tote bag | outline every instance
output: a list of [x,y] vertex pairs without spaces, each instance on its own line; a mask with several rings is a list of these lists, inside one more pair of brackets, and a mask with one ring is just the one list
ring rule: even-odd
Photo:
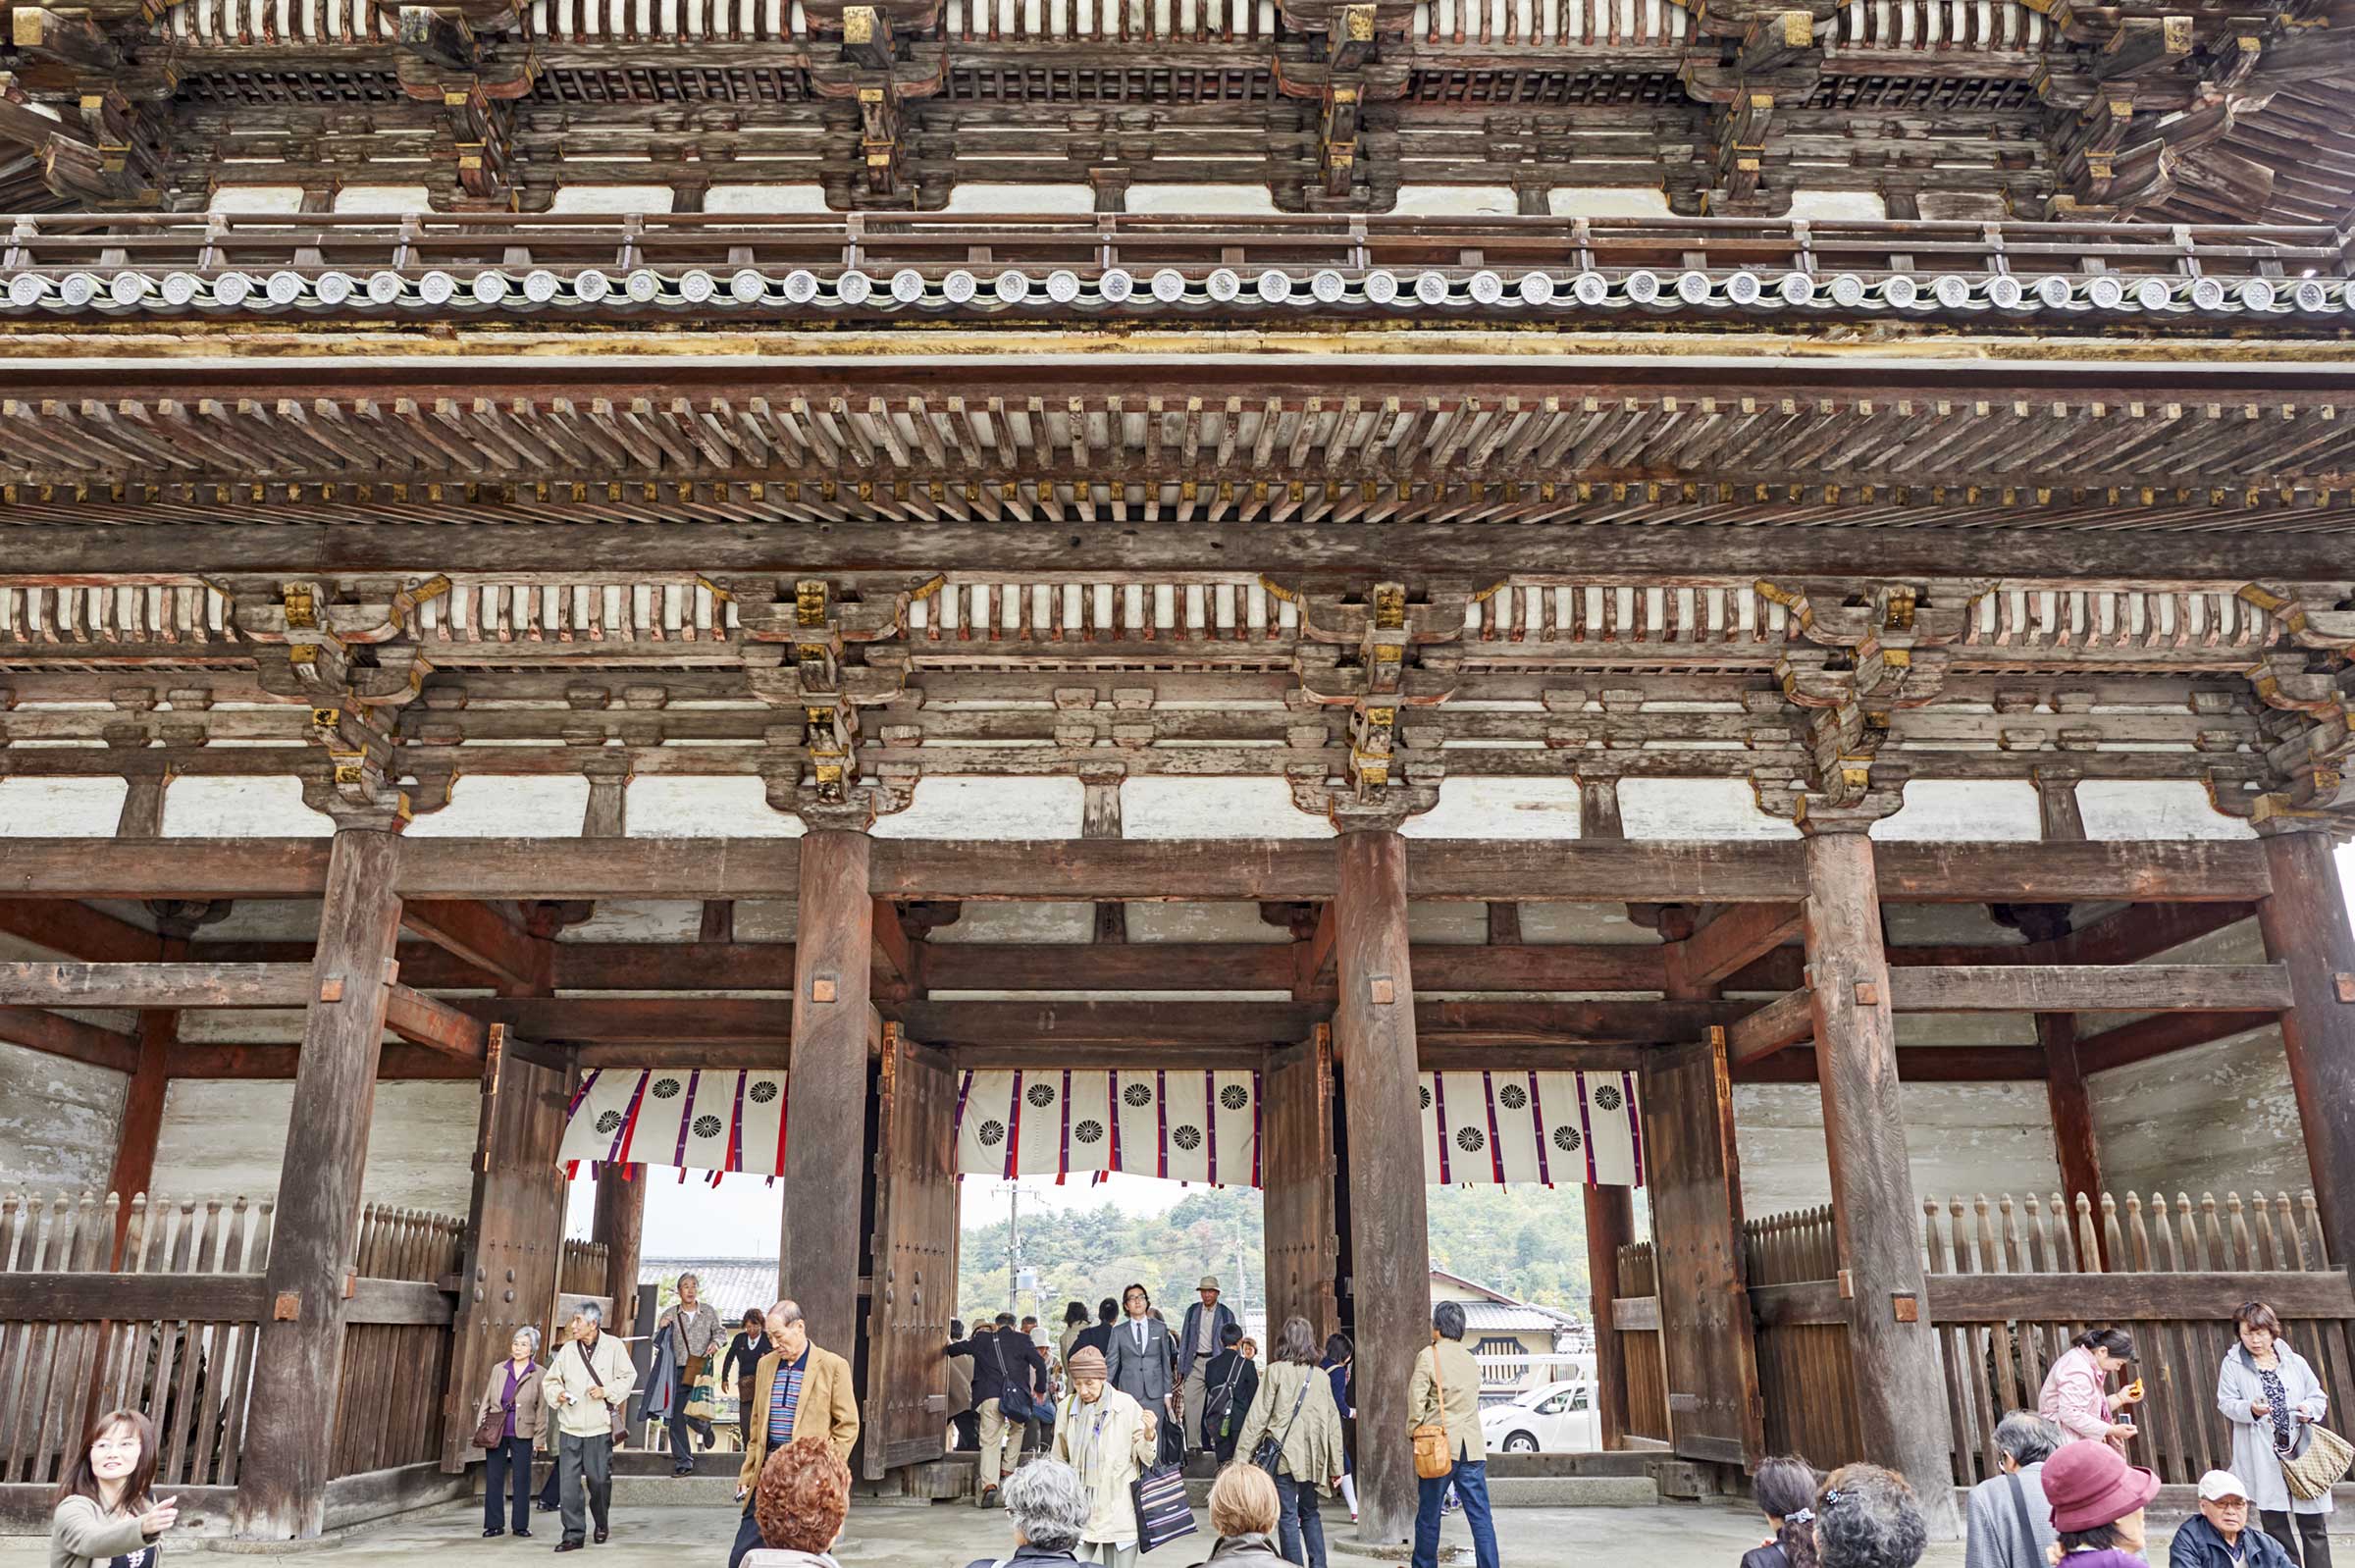
[[1136,1518],[1140,1552],[1149,1552],[1169,1542],[1197,1532],[1179,1464],[1168,1463],[1153,1466],[1129,1486]]

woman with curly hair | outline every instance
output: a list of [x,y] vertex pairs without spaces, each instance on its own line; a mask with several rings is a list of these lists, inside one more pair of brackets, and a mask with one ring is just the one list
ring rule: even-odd
[[1768,1541],[1743,1555],[1741,1568],[1818,1568],[1812,1524],[1819,1477],[1811,1465],[1798,1457],[1775,1457],[1760,1463],[1753,1480],[1753,1501],[1766,1517],[1772,1533]]
[[754,1498],[754,1515],[763,1545],[744,1555],[740,1568],[840,1568],[829,1552],[841,1533],[847,1516],[851,1479],[846,1464],[834,1457],[823,1439],[812,1437],[800,1439],[771,1453],[763,1464]]
[[1914,1568],[1927,1546],[1927,1530],[1912,1490],[1903,1478],[1888,1470],[1867,1464],[1851,1464],[1833,1472],[1814,1499],[1814,1544],[1821,1568]]

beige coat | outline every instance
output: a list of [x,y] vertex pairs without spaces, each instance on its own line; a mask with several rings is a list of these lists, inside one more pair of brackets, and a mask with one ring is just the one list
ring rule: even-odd
[[49,1538],[49,1568],[92,1568],[118,1556],[137,1551],[147,1544],[137,1514],[107,1514],[95,1500],[80,1496],[69,1496],[56,1506]]
[[[1460,1462],[1485,1462],[1486,1454],[1479,1408],[1480,1373],[1476,1362],[1459,1341],[1442,1339],[1417,1354],[1410,1383],[1409,1429],[1442,1418],[1450,1451]],[[1437,1372],[1445,1393],[1443,1416],[1439,1416],[1439,1402],[1434,1377],[1434,1354],[1441,1358]]]
[[[1296,1481],[1312,1484],[1325,1496],[1333,1493],[1332,1483],[1345,1471],[1341,1420],[1332,1394],[1330,1378],[1324,1370],[1285,1361],[1267,1366],[1236,1443],[1235,1454],[1248,1461],[1264,1436],[1274,1435],[1282,1438],[1282,1469]],[[1308,1387],[1305,1399],[1298,1398],[1304,1382]],[[1299,1400],[1297,1418],[1293,1416],[1295,1400]]]
[[[1129,1488],[1155,1460],[1158,1441],[1143,1429],[1143,1407],[1132,1397],[1108,1384],[1096,1404],[1082,1403],[1074,1392],[1059,1408],[1051,1456],[1079,1470],[1091,1511],[1081,1538],[1084,1543],[1133,1543],[1137,1538],[1136,1512]],[[1082,1445],[1079,1428],[1089,1429]]]
[[[517,1382],[515,1408],[515,1435],[535,1444],[546,1432],[548,1415],[544,1370],[535,1367]],[[476,1428],[503,1402],[506,1377],[512,1362],[503,1355],[491,1369],[485,1390],[474,1418]]]
[[[555,1347],[543,1383],[543,1392],[559,1434],[578,1437],[608,1436],[612,1430],[612,1411],[626,1412],[627,1397],[634,1385],[635,1373],[626,1347],[616,1334],[605,1331],[588,1352],[591,1367],[585,1367],[574,1340]],[[602,1399],[592,1399],[587,1392],[593,1386],[602,1387]]]
[[[812,1437],[823,1438],[834,1457],[847,1465],[862,1429],[850,1365],[842,1356],[811,1344],[791,1435],[794,1441]],[[767,1454],[767,1427],[773,1385],[783,1357],[774,1350],[761,1359],[757,1370],[749,1438],[739,1477],[740,1488],[749,1490],[756,1486]]]

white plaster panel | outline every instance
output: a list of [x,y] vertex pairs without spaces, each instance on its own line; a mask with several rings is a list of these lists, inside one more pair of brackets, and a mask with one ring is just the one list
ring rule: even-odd
[[707,213],[748,214],[815,214],[829,211],[822,184],[814,182],[749,184],[715,184],[706,190],[703,209]]
[[[2045,1090],[2041,1083],[1916,1083],[1903,1086],[1903,1107],[1910,1168],[1916,1200],[1958,1194],[2050,1192],[2060,1185]],[[1830,1202],[1829,1176],[1818,1088],[1804,1084],[1735,1084],[1735,1115],[1745,1213],[1753,1219]]]
[[919,779],[909,810],[878,818],[873,830],[876,837],[898,839],[1072,839],[1080,835],[1085,786],[1074,777],[1021,778],[946,776]]
[[1285,943],[1291,940],[1288,929],[1261,920],[1257,903],[1198,902],[1136,902],[1125,905],[1125,927],[1130,942]]
[[1408,838],[1544,840],[1571,839],[1580,836],[1580,786],[1575,778],[1448,778],[1441,781],[1438,805],[1432,811],[1408,818],[1400,831]]
[[394,214],[431,212],[433,208],[429,189],[426,185],[357,184],[345,186],[336,192],[332,209],[337,213],[376,213]]
[[2089,1082],[2106,1186],[2115,1193],[2160,1190],[2170,1195],[2265,1191],[2303,1192],[2311,1183],[2299,1115],[2277,1025],[2090,1076]]
[[124,778],[64,778],[15,777],[0,779],[0,837],[112,837],[116,832],[129,786]]
[[2027,781],[1919,779],[1906,784],[1903,806],[1897,812],[1872,824],[1869,837],[1879,841],[2037,842],[2043,837],[2037,786]]
[[1629,778],[1620,781],[1618,796],[1624,832],[1628,839],[1699,839],[1792,840],[1802,836],[1794,825],[1759,810],[1753,788],[1744,780]]
[[[292,1104],[292,1081],[176,1079],[168,1085],[153,1184],[155,1192],[177,1197],[276,1196]],[[362,1201],[410,1207],[464,1219],[471,1202],[470,1163],[479,1118],[479,1087],[473,1082],[392,1081],[375,1086]]]
[[2255,836],[2247,822],[2216,811],[2203,785],[2192,781],[2083,780],[2077,784],[2077,801],[2088,838],[2097,841],[2169,839],[2245,839]]
[[1408,906],[1409,942],[1456,945],[1478,945],[1487,940],[1487,904],[1475,902],[1451,902],[1428,903],[1416,902]]
[[1899,1046],[1943,1046],[2038,1045],[2034,1014],[1904,1014],[1895,1016],[1895,1037]]
[[1657,187],[1563,186],[1548,191],[1548,207],[1551,215],[1567,217],[1650,217],[1671,215],[1664,190]]
[[1887,218],[1886,202],[1876,192],[1852,190],[1794,190],[1788,216],[1794,219],[1880,221]]
[[452,786],[447,805],[436,811],[418,813],[405,832],[411,838],[484,837],[579,838],[590,792],[589,780],[580,776],[460,776]]
[[800,816],[774,810],[767,804],[765,780],[752,776],[654,775],[632,779],[626,790],[626,832],[633,838],[732,837],[799,837],[807,830]]
[[622,214],[649,213],[666,214],[672,210],[674,193],[669,186],[649,184],[579,184],[560,187],[554,192],[550,209],[551,213]]
[[594,942],[692,942],[701,939],[702,901],[617,900],[598,900],[591,918],[565,931],[565,939]]
[[1018,902],[967,903],[958,920],[931,932],[927,940],[937,943],[1086,943],[1093,940],[1094,907],[1090,904]]
[[734,938],[738,943],[791,943],[798,933],[798,903],[786,900],[764,900],[760,901],[737,901],[733,908],[732,926]]
[[945,211],[954,214],[1030,215],[1035,214],[1093,214],[1097,195],[1093,186],[1085,183],[1038,184],[1008,183],[960,182],[952,190]]
[[1264,838],[1329,838],[1335,835],[1331,822],[1295,809],[1286,781],[1276,778],[1236,777],[1187,777],[1156,775],[1130,779],[1122,788],[1124,837],[1133,839]]
[[1519,905],[1523,941],[1532,944],[1588,944],[1656,945],[1660,940],[1657,932],[1636,924],[1628,915],[1625,905],[1555,902],[1532,902]]
[[334,820],[303,804],[301,781],[294,777],[191,776],[175,779],[165,793],[162,833],[166,837],[333,837]]
[[228,941],[315,941],[321,908],[316,900],[236,900],[226,917],[202,927],[194,939],[199,942]]
[[120,1071],[0,1042],[0,1190],[46,1194],[102,1191],[111,1173],[127,1080]]
[[208,204],[208,211],[226,214],[288,214],[301,212],[304,193],[299,185],[222,185],[215,189]]
[[1265,183],[1138,183],[1130,184],[1125,193],[1125,210],[1134,213],[1170,213],[1197,216],[1239,216],[1276,215],[1271,189]]
[[1475,186],[1402,184],[1393,211],[1397,215],[1464,216],[1513,216],[1519,212],[1517,193],[1510,185]]

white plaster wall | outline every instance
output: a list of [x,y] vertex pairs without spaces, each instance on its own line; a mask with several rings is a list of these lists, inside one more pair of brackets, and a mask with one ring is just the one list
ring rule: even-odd
[[1798,219],[1880,221],[1887,217],[1886,203],[1879,194],[1866,190],[1794,190],[1789,216]]
[[2245,839],[2255,836],[2247,822],[2216,811],[2203,785],[2192,781],[2083,780],[2076,787],[2077,804],[2089,839],[2100,841],[2139,839]]
[[1393,211],[1397,215],[1464,216],[1512,216],[1519,212],[1517,193],[1510,185],[1476,186],[1401,184]]
[[[294,1088],[290,1080],[181,1080],[169,1084],[157,1155],[154,1191],[172,1196],[276,1196]],[[479,1090],[474,1082],[383,1081],[376,1086],[362,1199],[464,1218],[470,1207],[470,1162],[478,1125]]]
[[0,778],[0,837],[94,836],[111,838],[116,832],[129,783],[122,778],[51,779],[33,777]]
[[1125,195],[1125,210],[1134,213],[1161,213],[1205,216],[1274,215],[1277,211],[1270,188],[1263,183],[1138,183],[1130,184]]
[[960,182],[953,189],[944,211],[953,214],[1093,214],[1096,195],[1093,185],[1081,183],[1066,184],[1040,184]]
[[429,187],[422,184],[357,184],[345,186],[336,192],[332,209],[337,213],[382,213],[387,214],[427,213],[433,210]]
[[1789,840],[1801,837],[1794,824],[1768,815],[1757,808],[1753,790],[1745,780],[1630,778],[1620,781],[1618,794],[1623,829],[1628,839],[1688,839]]
[[1636,924],[1628,915],[1625,904],[1532,902],[1519,905],[1521,929],[1524,941],[1531,944],[1567,944],[1603,943],[1655,946],[1660,940],[1657,931]]
[[164,837],[333,837],[334,820],[303,804],[300,779],[289,776],[240,777],[231,776],[199,776],[175,779],[166,790],[162,831]]
[[1575,839],[1580,833],[1580,789],[1577,779],[1448,778],[1441,781],[1438,806],[1430,812],[1408,818],[1402,828],[1403,837],[1432,839],[1476,838],[1526,840]]
[[1122,786],[1124,837],[1133,839],[1254,838],[1329,838],[1335,835],[1331,822],[1295,809],[1286,782],[1276,778],[1230,777],[1181,777],[1157,775],[1130,779]]
[[[1909,1162],[1916,1198],[2056,1190],[2060,1182],[2042,1083],[1942,1084],[1905,1084],[1903,1096]],[[1745,1214],[1753,1218],[1829,1203],[1830,1194],[1819,1092],[1813,1084],[1737,1084],[1733,1090]]]
[[1548,191],[1548,207],[1551,215],[1567,217],[1648,217],[1672,215],[1663,189],[1657,187],[1563,186]]
[[800,816],[772,810],[767,802],[764,780],[751,776],[653,775],[632,780],[626,788],[626,833],[632,838],[733,837],[799,837],[806,831]]
[[[1066,903],[967,902],[957,921],[930,932],[931,943],[1054,943],[1084,944],[1093,940],[1094,911],[1093,904]],[[1139,935],[1143,913],[1207,908],[1198,905],[1129,905],[1127,915],[1130,936],[1141,941],[1156,938]]]
[[802,183],[713,185],[706,191],[704,210],[708,213],[743,214],[809,214],[823,213],[829,210],[822,184],[814,182]]
[[304,192],[299,185],[225,184],[215,189],[208,204],[208,211],[227,214],[292,214],[301,211]]
[[611,184],[582,184],[559,187],[552,195],[550,213],[608,214],[648,213],[666,214],[672,210],[674,192],[667,185],[615,183]]
[[1918,779],[1906,784],[1902,809],[1871,825],[1868,836],[1877,841],[2039,841],[2042,836],[2039,794],[2031,782]]
[[877,818],[873,831],[876,838],[1019,840],[1077,838],[1080,834],[1085,786],[1073,777],[1015,778],[945,776],[919,779],[908,810]]
[[111,1174],[127,1080],[122,1072],[0,1042],[0,1190],[38,1194],[101,1192]]
[[2312,1183],[2297,1108],[2277,1026],[2272,1026],[2154,1060],[2094,1074],[2089,1080],[2105,1183],[2110,1190],[2200,1194],[2254,1190],[2301,1192]]
[[439,810],[416,814],[405,833],[412,838],[464,837],[579,838],[590,791],[589,780],[579,776],[461,776],[453,783],[447,804]]

